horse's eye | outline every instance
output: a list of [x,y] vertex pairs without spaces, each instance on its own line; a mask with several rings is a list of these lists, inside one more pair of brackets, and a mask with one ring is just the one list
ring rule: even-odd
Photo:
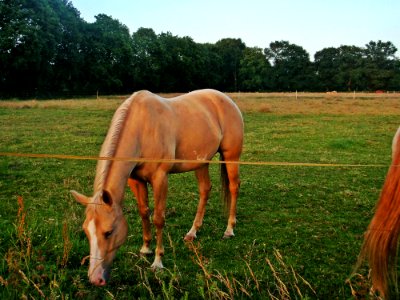
[[113,231],[111,230],[112,231],[108,231],[104,233],[104,237],[107,239],[110,238],[111,234],[112,236]]

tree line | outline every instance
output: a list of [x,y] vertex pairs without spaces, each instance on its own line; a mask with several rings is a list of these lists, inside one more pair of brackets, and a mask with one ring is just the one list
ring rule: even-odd
[[105,14],[96,15],[94,23],[88,23],[81,18],[78,10],[67,0],[0,0],[0,97],[43,97],[100,94],[122,94],[145,88],[157,92],[184,92],[207,87],[229,92],[234,91],[351,91],[400,90],[400,61],[396,54],[397,50],[391,41],[371,41],[363,47],[347,46],[325,48],[315,53],[313,62],[304,47],[285,41],[273,41],[267,48],[249,47],[240,39],[226,38],[214,43],[196,43],[192,38],[176,36],[169,32],[157,34],[150,28],[140,28],[131,34],[127,26]]

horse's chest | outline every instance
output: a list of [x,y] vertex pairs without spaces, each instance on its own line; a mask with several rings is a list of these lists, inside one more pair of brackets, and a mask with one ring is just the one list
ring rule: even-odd
[[146,182],[150,182],[152,178],[157,171],[157,165],[159,164],[153,163],[140,163],[142,164],[138,164],[134,169],[131,174],[131,177],[138,179],[139,179]]

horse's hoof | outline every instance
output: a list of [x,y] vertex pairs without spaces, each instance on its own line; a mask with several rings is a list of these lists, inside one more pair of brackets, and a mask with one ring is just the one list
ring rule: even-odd
[[192,242],[194,241],[196,237],[195,235],[191,235],[187,234],[184,238],[184,241],[188,242]]
[[164,268],[162,262],[155,262],[151,265],[151,269],[154,271],[161,270]]
[[152,254],[153,252],[150,248],[143,246],[140,250],[140,255],[143,256],[147,256]]
[[223,239],[229,239],[235,236],[234,235],[233,233],[228,233],[230,234],[225,233],[223,237]]

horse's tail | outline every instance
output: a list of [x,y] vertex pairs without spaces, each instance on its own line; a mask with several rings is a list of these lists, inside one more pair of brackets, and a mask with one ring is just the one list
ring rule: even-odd
[[[231,200],[231,195],[229,187],[229,181],[226,164],[222,162],[220,165],[220,175],[222,199],[225,208],[225,212],[228,213],[228,209],[230,208]],[[221,152],[220,156],[220,160],[223,162],[224,158]]]
[[375,213],[364,236],[364,241],[359,258],[358,267],[365,258],[369,263],[371,270],[371,275],[373,288],[381,293],[383,297],[387,296],[389,292],[389,282],[397,285],[396,267],[397,257],[398,241],[400,230],[400,127],[393,140],[392,164],[389,169],[379,200],[377,204]]

